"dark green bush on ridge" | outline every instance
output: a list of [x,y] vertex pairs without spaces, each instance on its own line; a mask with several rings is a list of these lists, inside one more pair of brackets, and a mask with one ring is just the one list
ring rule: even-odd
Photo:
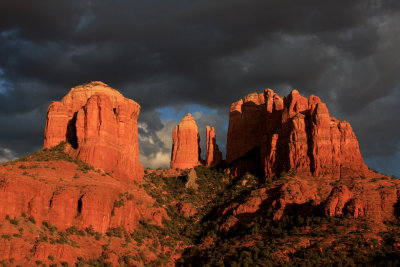
[[[63,161],[75,163],[80,167],[77,169],[83,172],[87,172],[90,170],[94,170],[94,168],[88,164],[84,162],[79,159],[76,159],[72,157],[67,153],[65,151],[66,146],[66,142],[61,142],[58,145],[50,148],[45,148],[39,151],[33,152],[35,153],[25,155],[22,157],[13,161],[14,162],[18,162],[41,161],[45,161],[43,162],[52,161]],[[18,167],[24,169],[29,168],[23,164]]]

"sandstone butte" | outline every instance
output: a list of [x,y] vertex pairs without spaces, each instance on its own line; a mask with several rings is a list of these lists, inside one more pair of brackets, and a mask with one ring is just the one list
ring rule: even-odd
[[90,82],[92,83],[77,86],[71,89],[69,93],[59,102],[54,102],[49,106],[46,121],[44,148],[49,148],[55,146],[64,141],[69,144],[69,152],[73,157],[77,157],[96,168],[102,169],[119,177],[138,181],[142,179],[144,173],[143,168],[139,160],[138,131],[137,119],[140,111],[140,105],[130,99],[125,98],[120,92],[101,82]]
[[[18,227],[25,229],[24,238],[0,241],[0,258],[27,266],[34,266],[36,260],[47,261],[49,256],[73,264],[78,257],[89,258],[97,258],[109,252],[102,247],[102,242],[93,243],[88,239],[70,237],[63,241],[51,242],[38,242],[42,233],[41,224],[45,222],[56,229],[56,233],[52,235],[55,240],[61,240],[57,233],[72,227],[81,230],[88,229],[103,234],[112,229],[119,228],[132,234],[142,220],[152,224],[162,225],[162,219],[168,217],[164,209],[153,207],[155,200],[137,183],[143,178],[143,169],[139,161],[137,118],[141,107],[132,100],[123,97],[120,93],[99,81],[75,87],[59,102],[54,102],[50,105],[47,116],[44,146],[43,150],[19,160],[0,165],[1,178],[0,183],[0,217],[2,221],[0,228],[1,234],[11,234],[18,229],[3,219],[17,217],[19,221]],[[120,244],[112,245],[114,251],[136,250],[137,247],[122,249]],[[116,255],[106,256],[117,265]],[[76,157],[89,164],[85,165],[81,161],[69,162]],[[63,156],[56,156],[54,151],[58,151]],[[56,146],[61,142],[68,142],[63,145]],[[90,164],[96,168],[91,169]],[[32,217],[32,222],[27,219]]]
[[264,93],[252,93],[231,105],[230,112],[226,157],[227,163],[236,163],[236,168],[232,174],[242,173],[245,171],[259,169],[267,179],[279,176],[283,173],[294,173],[300,176],[327,177],[339,178],[367,176],[371,173],[364,163],[359,150],[358,142],[350,124],[345,121],[340,121],[330,116],[327,107],[317,96],[311,95],[308,99],[300,95],[298,91],[294,90],[286,97],[281,97],[270,89],[266,89]]
[[196,122],[189,112],[173,130],[173,143],[171,155],[171,169],[187,169],[192,168],[200,164],[200,156],[201,152],[199,144],[200,138]]
[[216,142],[216,138],[215,129],[214,127],[206,126],[206,167],[213,167],[219,165],[222,161],[222,152],[220,151],[218,146]]

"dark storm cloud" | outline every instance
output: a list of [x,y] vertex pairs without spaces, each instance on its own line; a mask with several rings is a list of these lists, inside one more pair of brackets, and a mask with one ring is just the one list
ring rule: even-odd
[[[304,95],[317,94],[327,103],[332,115],[351,121],[360,141],[365,156],[392,155],[398,151],[400,129],[399,120],[391,110],[398,110],[392,99],[400,100],[396,89],[400,84],[399,31],[399,1],[320,1],[316,0],[296,1],[283,0],[255,1],[224,0],[218,1],[151,0],[147,1],[40,1],[34,4],[30,1],[2,0],[0,4],[0,108],[2,123],[8,130],[0,134],[2,145],[19,153],[41,144],[46,108],[51,100],[59,100],[72,86],[93,80],[102,80],[142,105],[141,151],[146,156],[169,149],[156,133],[161,133],[166,126],[154,110],[158,107],[197,104],[213,108],[226,117],[230,103],[251,92],[270,87],[284,95],[292,88],[298,88]],[[380,132],[383,121],[392,121],[389,131]],[[386,112],[383,119],[376,118],[376,109]],[[33,118],[31,114],[43,114]],[[20,129],[15,121],[20,121]]]
[[158,113],[154,111],[145,111],[140,114],[139,127],[138,127],[140,138],[144,141],[140,143],[140,153],[148,157],[155,153],[160,151],[166,153],[170,148],[165,147],[165,145],[160,139],[158,135],[157,137],[157,132],[163,129],[164,125],[160,119]]

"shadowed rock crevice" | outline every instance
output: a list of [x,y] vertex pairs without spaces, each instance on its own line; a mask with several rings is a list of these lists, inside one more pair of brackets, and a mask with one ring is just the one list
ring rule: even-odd
[[72,148],[77,149],[78,147],[78,139],[76,133],[76,128],[77,112],[75,112],[72,119],[68,122],[67,129],[66,137],[67,143],[69,143],[70,144]]
[[55,193],[53,193],[53,194],[49,201],[49,208],[51,209],[53,205],[53,200]]
[[309,157],[310,165],[310,171],[312,175],[315,175],[315,163],[313,150],[312,133],[312,126],[309,115],[307,115],[305,120],[306,124],[307,142],[307,156]]
[[400,199],[394,204],[393,208],[394,206],[394,214],[398,220],[399,218],[400,220]]
[[82,198],[85,196],[83,195],[78,199],[77,206],[77,216],[79,216],[82,212],[82,207],[83,203],[82,202]]

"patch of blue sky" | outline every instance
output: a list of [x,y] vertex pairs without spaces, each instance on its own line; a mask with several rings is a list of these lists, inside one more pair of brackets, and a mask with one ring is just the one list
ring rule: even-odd
[[165,107],[156,109],[156,111],[160,113],[160,119],[164,121],[167,120],[177,120],[179,121],[188,113],[194,114],[196,112],[200,112],[204,114],[211,114],[216,113],[216,110],[211,109],[200,105],[185,105],[185,106],[177,108],[173,107]]

